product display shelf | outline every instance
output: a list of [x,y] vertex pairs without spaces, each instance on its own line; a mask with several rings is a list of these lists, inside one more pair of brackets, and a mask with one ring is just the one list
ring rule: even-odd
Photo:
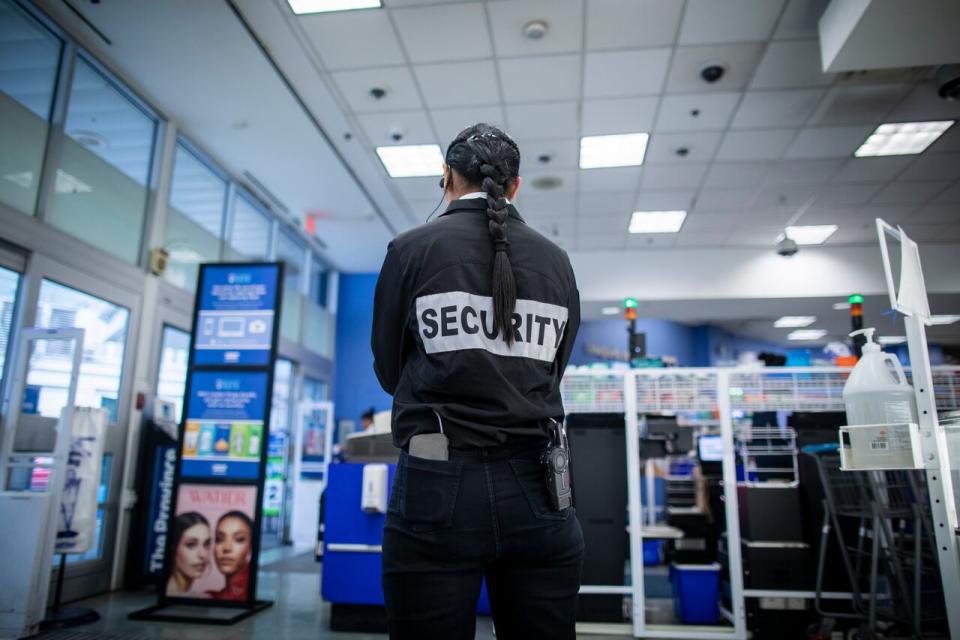
[[[566,413],[605,413],[625,415],[627,427],[625,436],[629,445],[639,439],[638,415],[642,413],[682,414],[688,412],[717,414],[725,446],[724,462],[725,500],[728,506],[727,530],[735,544],[730,557],[732,602],[724,617],[734,626],[710,629],[675,627],[667,630],[659,625],[647,625],[643,606],[633,606],[633,637],[682,638],[734,638],[745,640],[747,636],[744,598],[770,597],[771,591],[744,590],[739,544],[740,538],[734,464],[734,415],[762,411],[800,411],[811,412],[844,411],[842,390],[850,369],[831,367],[770,367],[761,369],[683,368],[626,370],[570,368],[562,380],[561,391]],[[633,491],[640,483],[639,449],[628,451],[628,495],[630,508],[631,557],[642,564],[639,491]],[[931,368],[937,407],[940,411],[960,410],[960,367],[941,366]],[[584,586],[581,593],[620,593],[631,596],[634,603],[643,602],[643,585]]]

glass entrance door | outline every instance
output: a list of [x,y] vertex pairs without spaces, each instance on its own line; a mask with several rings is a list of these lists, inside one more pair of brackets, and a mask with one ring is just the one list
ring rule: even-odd
[[[63,588],[63,600],[68,601],[107,591],[111,586],[118,519],[120,515],[121,485],[130,406],[131,382],[127,373],[132,367],[132,337],[140,307],[139,295],[59,264],[43,256],[34,255],[21,284],[24,308],[22,327],[79,328],[84,330],[83,350],[77,383],[76,406],[102,408],[108,415],[101,471],[94,543],[86,553],[68,555]],[[56,362],[51,360],[50,367],[55,370]]]

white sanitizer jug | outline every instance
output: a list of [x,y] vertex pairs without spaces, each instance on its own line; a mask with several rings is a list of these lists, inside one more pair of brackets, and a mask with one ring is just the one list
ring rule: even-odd
[[864,334],[867,338],[862,350],[862,356],[850,374],[845,384],[843,393],[848,425],[863,425],[917,423],[917,415],[914,392],[907,380],[898,358],[893,354],[883,352],[878,344],[873,341],[874,328],[868,328],[852,332],[850,336]]

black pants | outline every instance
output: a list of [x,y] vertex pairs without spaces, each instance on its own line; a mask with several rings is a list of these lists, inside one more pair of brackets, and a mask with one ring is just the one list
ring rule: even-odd
[[584,545],[582,531],[572,507],[559,513],[549,509],[542,466],[538,461],[541,448],[503,448],[451,452],[449,461],[432,461],[401,454],[385,525],[383,545],[383,584],[392,640],[473,640],[481,581],[485,577],[498,640],[575,639],[575,614]]

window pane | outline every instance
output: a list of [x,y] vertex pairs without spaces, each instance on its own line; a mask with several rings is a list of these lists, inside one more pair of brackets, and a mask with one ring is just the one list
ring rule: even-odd
[[138,261],[141,243],[156,120],[145,113],[86,61],[78,57],[71,91],[65,128],[66,133],[51,208],[48,214],[50,223],[101,249],[133,263]]
[[165,276],[172,284],[191,291],[195,290],[199,270],[197,264],[204,262],[214,262],[219,260],[224,208],[228,184],[182,145],[178,144],[175,156],[169,207],[166,221],[165,246],[170,256]]
[[327,304],[328,278],[328,273],[325,265],[320,261],[319,257],[314,254],[311,261],[311,271],[309,287],[309,300],[315,304],[325,308]]
[[28,214],[34,213],[44,152],[49,128],[48,121],[54,95],[61,48],[61,42],[32,18],[8,0],[0,0],[0,142],[0,201]]
[[322,401],[327,399],[327,383],[317,379],[308,377],[305,377],[303,383],[303,399],[311,401]]
[[190,338],[190,333],[166,325],[163,331],[157,389],[157,397],[175,404],[175,419],[180,423],[186,379]]
[[78,406],[107,408],[111,424],[117,422],[118,401],[122,372],[123,359],[128,327],[129,311],[125,308],[49,280],[43,280],[40,288],[37,315],[37,326],[51,328],[65,328],[76,327],[84,329],[83,353],[79,376],[76,402]]
[[277,247],[277,259],[284,262],[284,278],[281,320],[281,334],[290,341],[301,342],[301,328],[303,309],[302,280],[301,273],[305,256],[306,246],[301,240],[285,229],[281,229]]
[[235,203],[234,216],[230,238],[230,260],[265,260],[268,254],[270,238],[270,221],[266,214],[254,206],[245,197],[237,197]]
[[2,385],[4,365],[11,338],[10,333],[20,277],[18,273],[4,268],[0,268],[0,383]]

